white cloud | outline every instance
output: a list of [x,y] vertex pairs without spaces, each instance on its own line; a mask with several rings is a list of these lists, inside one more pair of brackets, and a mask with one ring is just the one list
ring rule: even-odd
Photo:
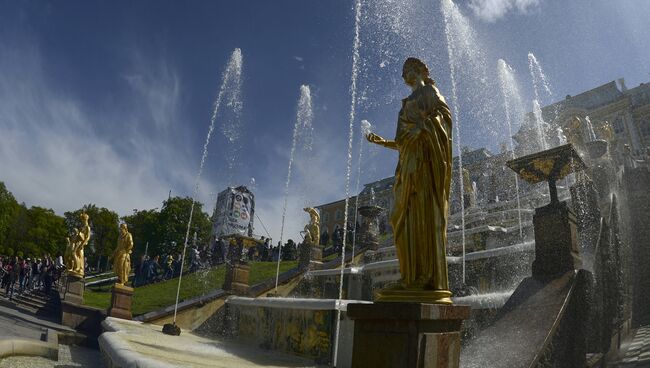
[[[117,106],[102,106],[101,113],[84,103],[77,97],[62,92],[44,76],[43,63],[37,46],[27,41],[0,46],[0,110],[0,181],[4,181],[19,201],[24,201],[28,206],[35,205],[52,208],[59,214],[92,203],[115,210],[122,215],[130,213],[135,208],[152,208],[160,206],[169,189],[175,186],[175,192],[182,191],[191,186],[194,180],[191,170],[195,165],[188,165],[189,156],[182,151],[175,150],[170,135],[183,142],[183,135],[176,132],[166,134],[164,128],[180,121],[178,110],[179,79],[169,67],[158,67],[139,68],[136,64],[128,79],[136,98],[131,102],[136,108],[132,111],[123,111]],[[137,70],[148,70],[147,74],[142,74]],[[147,127],[144,120],[151,122]]]
[[470,0],[469,6],[477,17],[489,22],[493,22],[503,17],[509,12],[514,11],[522,13],[526,13],[540,5],[540,0]]
[[293,56],[293,59],[299,62],[303,62],[304,60],[304,58],[299,56]]

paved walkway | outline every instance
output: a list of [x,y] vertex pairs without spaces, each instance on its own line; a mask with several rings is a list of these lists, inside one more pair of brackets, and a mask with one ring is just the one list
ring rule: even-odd
[[77,346],[59,345],[59,358],[57,362],[46,358],[40,357],[17,356],[0,359],[0,368],[72,368],[81,367],[104,368],[105,364],[101,358],[99,351]]
[[633,339],[629,344],[623,356],[616,367],[621,368],[650,368],[650,326],[644,326],[637,330]]

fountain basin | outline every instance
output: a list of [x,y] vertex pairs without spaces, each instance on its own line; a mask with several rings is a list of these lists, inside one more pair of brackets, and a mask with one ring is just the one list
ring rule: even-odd
[[239,342],[309,359],[319,364],[331,364],[335,340],[337,313],[341,311],[340,335],[337,366],[349,366],[351,361],[354,326],[354,322],[347,317],[346,311],[348,303],[370,303],[365,301],[326,299],[292,298],[259,298],[231,297],[226,300],[226,316],[223,323],[228,337]]

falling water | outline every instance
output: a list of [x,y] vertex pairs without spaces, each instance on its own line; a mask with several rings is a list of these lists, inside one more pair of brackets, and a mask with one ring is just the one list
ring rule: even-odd
[[458,171],[460,194],[461,222],[462,242],[462,282],[465,283],[466,271],[465,257],[466,253],[465,224],[464,185],[462,157],[462,149],[460,129],[460,119],[456,80],[456,63],[455,56],[456,54],[455,45],[452,39],[452,32],[450,28],[450,23],[455,19],[463,18],[455,4],[450,0],[442,0],[441,5],[444,16],[445,28],[445,32],[447,43],[450,71],[450,75],[452,90],[452,106],[456,129],[456,139],[458,154]]
[[359,72],[360,44],[361,0],[355,0],[354,13],[355,11],[354,38],[352,52],[352,65],[350,90],[351,103],[349,117],[349,132],[345,186],[345,196],[343,235],[343,244],[341,248],[341,267],[339,287],[339,294],[337,306],[337,312],[333,362],[334,366],[336,366],[338,355],[338,346],[340,338],[340,326],[341,312],[339,304],[343,296],[343,287],[345,263],[345,249],[346,241],[349,203],[350,189],[350,180],[352,165],[352,153],[354,126],[357,98],[357,81]]
[[[181,268],[179,276],[175,305],[174,310],[173,325],[176,321],[178,303],[183,272],[184,259],[188,243],[195,203],[195,199],[198,193],[200,180],[208,152],[208,148],[213,131],[215,126],[216,118],[223,100],[224,96],[237,96],[235,97],[227,97],[229,102],[235,103],[239,95],[239,91],[228,90],[233,87],[240,89],[241,84],[242,62],[243,62],[241,49],[236,48],[232,53],[226,68],[223,74],[221,87],[217,97],[214,103],[214,107],[210,122],[209,128],[203,148],[203,151],[198,172],[196,177],[192,200],[183,249],[181,261]],[[242,103],[238,102],[238,108],[241,109]]]
[[533,102],[533,106],[534,130],[536,136],[536,140],[538,145],[538,150],[543,151],[549,149],[548,143],[546,139],[546,132],[548,129],[548,124],[544,120],[542,116],[542,111],[538,100],[536,98]]
[[[531,52],[528,53],[528,62],[529,70],[533,86],[534,95],[533,108],[533,113],[535,128],[535,132],[539,138],[538,142],[542,150],[546,150],[550,147],[546,137],[548,125],[543,119],[540,105],[544,103],[545,100],[550,103],[553,95],[549,81],[535,55]],[[557,120],[559,115],[558,107],[556,104],[552,123],[557,126],[558,124]]]
[[[509,146],[513,159],[515,158],[512,125],[512,117],[514,116],[515,120],[519,118],[518,114],[514,114],[511,105],[511,101],[515,104],[514,109],[521,106],[521,99],[518,86],[517,85],[512,68],[502,59],[498,59],[498,70],[500,85],[504,100],[505,118],[507,125],[509,137]],[[523,232],[519,186],[518,175],[514,173],[514,179],[516,192],[516,196],[518,216],[519,232],[520,238],[523,238]]]
[[553,95],[547,78],[542,69],[540,64],[535,56],[531,51],[528,55],[528,60],[529,70],[533,84],[535,101],[541,101],[540,96],[540,89],[542,89],[548,98],[552,98]]
[[586,122],[587,136],[589,140],[589,141],[593,141],[597,140],[597,136],[596,135],[591,121],[589,117],[588,116],[585,118]]
[[296,148],[299,136],[303,135],[302,131],[306,128],[311,131],[313,115],[310,87],[306,85],[301,85],[300,90],[300,95],[297,108],[296,118],[293,131],[291,148],[285,185],[285,189],[280,234],[280,245],[278,251],[278,256],[276,273],[275,290],[276,296],[278,291],[278,287],[280,266],[284,231],[290,183],[291,182],[292,170]]
[[357,225],[359,196],[359,192],[361,172],[362,159],[363,153],[364,141],[366,137],[371,131],[371,123],[367,120],[362,120],[360,128],[361,130],[359,140],[359,150],[357,166],[356,185],[355,193],[357,194],[355,198],[354,227],[353,231],[352,248],[352,262],[354,262],[355,250],[357,234],[356,235]]

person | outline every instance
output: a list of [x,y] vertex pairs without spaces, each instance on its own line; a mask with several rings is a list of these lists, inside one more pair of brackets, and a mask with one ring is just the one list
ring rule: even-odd
[[166,256],[165,263],[164,268],[165,266],[164,272],[164,276],[163,276],[165,280],[170,279],[173,277],[173,268],[174,260],[173,256],[170,254]]
[[152,283],[156,281],[158,281],[159,275],[160,270],[161,268],[159,264],[159,257],[157,254],[153,259],[149,261],[146,268],[147,268],[147,284]]
[[14,291],[14,286],[16,282],[19,277],[20,272],[20,268],[19,261],[18,257],[13,257],[15,258],[11,261],[6,270],[8,273],[8,278],[6,286],[5,293],[9,300],[12,300],[13,295]]
[[327,228],[326,228],[322,234],[320,238],[320,245],[327,246],[327,245],[329,241],[329,236]]
[[200,261],[200,254],[196,246],[193,246],[190,250],[190,267],[189,271],[190,273],[195,272],[199,269],[201,264]]
[[39,287],[40,275],[40,259],[35,258],[32,264],[31,270],[32,274],[32,280],[30,289],[38,289]]
[[145,259],[145,255],[141,255],[137,260],[134,266],[134,279],[132,283],[133,287],[137,287],[142,285],[143,283],[143,270]]
[[416,295],[413,300],[444,304],[451,304],[446,258],[448,204],[451,180],[452,160],[452,124],[451,113],[444,99],[429,76],[428,67],[417,58],[409,58],[404,62],[402,78],[413,92],[402,101],[402,107],[398,116],[396,136],[394,140],[387,140],[373,133],[367,135],[368,141],[398,151],[398,161],[393,189],[395,203],[391,216],[395,244],[399,260],[401,277],[400,284],[380,291],[377,300],[391,300],[391,295]]

